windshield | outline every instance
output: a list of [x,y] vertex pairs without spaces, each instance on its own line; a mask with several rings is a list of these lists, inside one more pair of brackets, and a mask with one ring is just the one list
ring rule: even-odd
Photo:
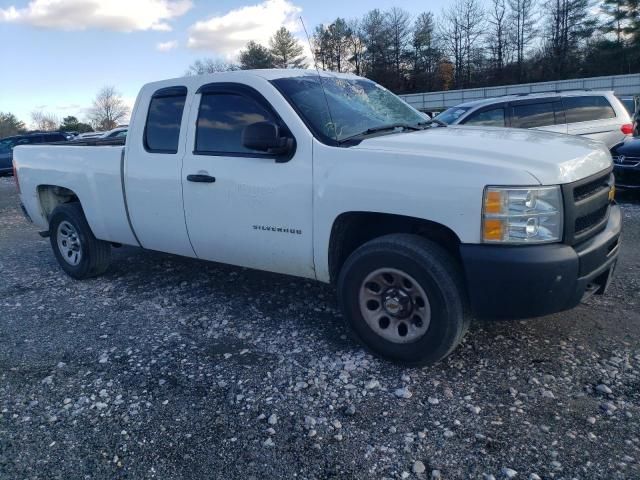
[[436,116],[435,118],[447,124],[454,124],[461,116],[473,107],[461,107],[457,106],[448,109]]
[[[276,79],[273,83],[296,109],[307,124],[322,141],[331,140],[340,141],[359,134],[368,133],[367,130],[392,125],[405,124],[411,126],[423,125],[426,120],[422,115],[386,89],[369,80],[331,77],[322,77],[322,87],[318,76],[304,75],[305,76]],[[326,100],[322,88],[326,91]]]

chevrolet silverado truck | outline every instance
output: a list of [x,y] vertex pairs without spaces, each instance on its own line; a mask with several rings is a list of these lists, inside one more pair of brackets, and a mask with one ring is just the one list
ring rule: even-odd
[[161,81],[143,86],[135,103],[126,141],[16,147],[14,157],[15,175],[25,213],[49,240],[61,268],[75,280],[95,276],[107,270],[112,246],[125,244],[168,253],[296,276],[335,284],[343,316],[357,339],[377,355],[409,365],[426,365],[446,357],[462,340],[471,318],[525,318],[571,309],[593,293],[603,294],[609,283],[619,252],[622,213],[615,203],[611,155],[603,143],[556,133],[488,127],[446,126],[431,122],[386,89],[358,76],[297,70],[262,70],[231,72]]

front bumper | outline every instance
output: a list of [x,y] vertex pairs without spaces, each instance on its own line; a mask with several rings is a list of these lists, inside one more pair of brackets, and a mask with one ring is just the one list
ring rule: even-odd
[[605,229],[590,239],[576,246],[557,244],[526,246],[505,246],[462,244],[460,250],[466,277],[471,309],[476,316],[486,318],[525,318],[545,315],[573,308],[594,293],[604,293],[610,281],[618,257],[622,218],[620,207],[614,204],[611,208],[609,219]]

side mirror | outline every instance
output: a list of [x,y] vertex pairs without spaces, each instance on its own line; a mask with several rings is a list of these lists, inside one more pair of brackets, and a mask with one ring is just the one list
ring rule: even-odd
[[279,126],[272,122],[258,122],[245,126],[242,132],[242,142],[243,146],[250,149],[277,155],[285,155],[291,152],[293,145],[293,139],[288,137],[281,137]]

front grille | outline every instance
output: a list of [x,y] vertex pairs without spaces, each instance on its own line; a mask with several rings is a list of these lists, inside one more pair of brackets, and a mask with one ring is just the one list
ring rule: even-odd
[[638,167],[640,164],[640,157],[630,157],[619,155],[621,156],[613,156],[614,165],[618,166],[634,168],[632,167]]
[[606,171],[576,182],[562,186],[563,191],[565,214],[564,241],[568,244],[573,245],[581,243],[596,235],[605,228],[608,219],[610,206],[609,193],[614,180],[610,169]]
[[599,223],[606,217],[608,210],[608,205],[604,205],[604,206],[593,212],[581,217],[577,218],[575,222],[575,234],[578,235],[584,232],[595,225]]
[[589,182],[583,185],[578,186],[574,188],[573,193],[574,201],[579,201],[591,196],[595,194],[600,190],[605,189],[608,191],[610,187],[608,181],[609,176],[608,175]]

